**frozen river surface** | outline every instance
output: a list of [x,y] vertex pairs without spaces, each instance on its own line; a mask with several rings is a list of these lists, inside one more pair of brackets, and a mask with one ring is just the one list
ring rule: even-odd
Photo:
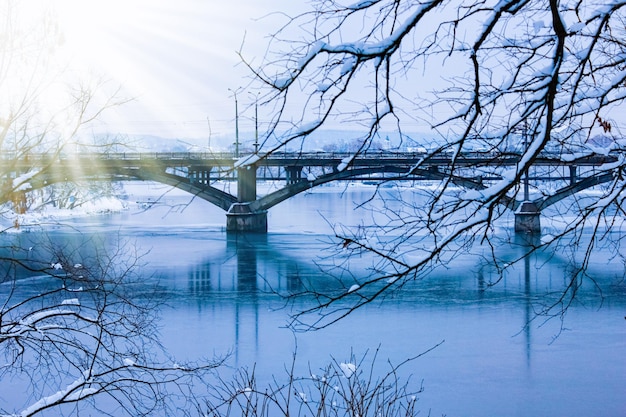
[[[229,365],[255,367],[260,386],[274,375],[282,378],[297,345],[297,371],[303,373],[322,368],[332,360],[347,361],[353,351],[357,358],[380,347],[379,358],[397,363],[441,343],[437,348],[409,364],[404,371],[416,386],[424,385],[417,404],[423,415],[468,417],[507,416],[626,416],[626,304],[622,265],[600,255],[588,269],[603,289],[602,297],[593,287],[583,291],[562,322],[558,319],[529,321],[542,293],[562,290],[568,267],[559,256],[536,256],[509,272],[501,283],[486,288],[491,272],[476,258],[464,256],[454,260],[449,267],[409,287],[395,297],[368,305],[324,330],[294,334],[286,326],[291,310],[272,291],[288,292],[301,289],[302,282],[318,282],[321,288],[334,282],[319,266],[327,255],[332,236],[331,223],[362,224],[364,216],[354,209],[354,201],[367,198],[369,191],[358,188],[338,189],[330,188],[299,196],[270,210],[268,235],[232,236],[224,232],[225,214],[207,203],[174,193],[166,195],[144,212],[133,205],[124,212],[71,220],[81,232],[118,235],[146,251],[146,273],[155,273],[147,284],[159,282],[166,304],[161,312],[163,344],[179,359],[194,359],[232,351]],[[161,192],[160,188],[132,188],[129,202],[152,203]],[[59,227],[47,231],[56,238],[71,239],[78,229]],[[296,310],[308,306],[304,300],[291,307]]]

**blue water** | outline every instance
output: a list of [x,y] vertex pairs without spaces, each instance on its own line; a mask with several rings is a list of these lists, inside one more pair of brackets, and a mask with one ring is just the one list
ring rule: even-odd
[[[54,239],[74,239],[79,232],[128,240],[147,253],[144,258],[148,286],[159,285],[159,295],[166,303],[160,312],[162,342],[175,357],[189,360],[232,352],[228,364],[232,367],[255,366],[259,384],[268,383],[274,375],[280,378],[297,349],[296,370],[302,374],[323,367],[332,360],[346,361],[353,352],[357,357],[380,347],[381,373],[386,359],[396,363],[442,344],[404,367],[402,373],[423,389],[417,405],[425,416],[626,416],[626,287],[623,280],[623,265],[600,254],[587,269],[603,292],[593,285],[585,285],[564,317],[547,320],[534,312],[562,291],[568,273],[566,258],[555,254],[539,254],[511,269],[495,287],[485,285],[496,278],[495,271],[478,256],[458,256],[446,267],[388,297],[370,304],[323,330],[295,333],[286,327],[292,314],[313,304],[304,298],[287,305],[279,295],[302,290],[305,283],[321,290],[336,290],[338,283],[324,268],[332,264],[332,223],[339,221],[354,225],[368,221],[368,215],[355,209],[354,202],[366,199],[370,192],[361,188],[328,188],[294,198],[270,210],[268,236],[233,237],[224,231],[225,214],[206,203],[173,193],[145,212],[132,205],[126,212],[71,220],[79,228],[55,227],[46,231]],[[369,259],[351,261],[358,276]],[[500,248],[502,256],[515,256],[517,249],[513,246]],[[158,189],[135,189],[131,191],[158,195]],[[41,232],[22,234],[24,242]],[[130,194],[129,203],[146,197]]]

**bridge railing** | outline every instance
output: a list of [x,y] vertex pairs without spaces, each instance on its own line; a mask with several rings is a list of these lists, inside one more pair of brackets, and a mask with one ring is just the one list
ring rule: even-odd
[[[101,153],[82,153],[60,154],[52,158],[46,153],[31,153],[17,156],[6,153],[0,153],[0,160],[49,161],[56,159],[65,161],[70,160],[127,160],[131,161],[142,160],[238,160],[233,152],[103,152]],[[320,151],[296,152],[275,151],[268,155],[266,154],[260,156],[275,159],[336,159],[341,160],[354,157],[354,153],[348,152],[324,152]],[[426,156],[426,153],[413,152],[370,151],[358,154],[358,159],[391,159]]]
[[[147,159],[154,160],[209,160],[213,159],[220,160],[234,160],[238,159],[233,152],[142,152],[135,153],[130,152],[125,152],[121,153],[115,153],[93,154],[92,157],[103,159],[132,160],[143,160]],[[275,159],[334,159],[341,160],[353,157],[355,153],[347,152],[318,152],[314,151],[304,152],[288,152],[276,151],[268,155],[266,154],[260,156]],[[361,159],[393,159],[411,157],[419,157],[426,156],[426,153],[414,152],[400,152],[377,151],[361,153],[357,156]],[[89,155],[77,154],[79,158],[89,157]]]
[[[19,161],[23,164],[40,161],[50,163],[56,160],[63,161],[107,160],[128,161],[139,161],[143,160],[156,161],[162,160],[169,161],[175,160],[186,161],[206,161],[215,160],[230,164],[238,159],[233,152],[113,152],[62,154],[51,157],[46,153],[30,153],[17,156],[10,153],[0,152],[0,160],[11,161]],[[295,152],[276,151],[268,155],[260,155],[266,159],[275,161],[286,160],[313,160],[344,161],[355,157],[353,152],[333,152],[317,151]],[[440,153],[432,156],[425,152],[387,151],[380,150],[360,153],[356,159],[363,160],[417,160],[421,158],[449,160],[454,156],[450,153]],[[458,156],[463,159],[482,161],[496,160],[506,158],[519,158],[520,154],[512,153],[472,152],[464,152]],[[559,161],[566,163],[578,159],[575,155],[544,152],[540,155],[540,159]],[[615,159],[616,152],[611,152],[608,156],[596,155],[588,155],[586,158],[591,165],[597,165],[603,161]]]
[[229,160],[234,158],[234,154],[230,152],[124,152],[120,153],[113,153],[97,154],[101,159],[124,160],[195,160],[207,160],[212,159]]

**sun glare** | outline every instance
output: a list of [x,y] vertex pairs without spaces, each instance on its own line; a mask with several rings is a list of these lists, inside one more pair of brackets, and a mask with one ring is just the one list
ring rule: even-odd
[[[273,2],[251,0],[237,4],[197,0],[110,0],[106,1],[64,0],[17,0],[12,2],[22,15],[16,25],[27,29],[42,21],[48,22],[38,30],[54,32],[54,49],[50,55],[55,63],[42,69],[46,76],[55,77],[71,86],[86,78],[109,80],[111,86],[120,85],[123,98],[133,98],[133,103],[105,112],[94,125],[99,132],[131,134],[153,134],[165,137],[201,136],[234,130],[231,88],[235,89],[247,83],[249,74],[237,54],[245,38],[245,50],[261,54],[265,51],[265,36],[275,27],[262,20],[256,20],[267,14]],[[54,100],[59,107],[60,95],[55,93],[48,96],[46,107],[51,108]],[[26,74],[28,71],[18,70],[15,74]],[[35,67],[30,62],[26,69]],[[19,84],[8,82],[12,87]]]
[[[206,68],[212,68],[206,52],[219,54],[220,48],[210,41],[220,38],[217,33],[210,33],[217,26],[205,20],[207,15],[212,16],[219,24],[228,24],[219,19],[220,9],[200,2],[179,2],[144,0],[131,1],[115,0],[104,2],[87,2],[79,0],[56,1],[60,24],[65,38],[65,47],[74,69],[103,74],[121,85],[125,95],[135,98],[142,106],[135,105],[132,112],[112,112],[113,126],[107,127],[120,131],[130,132],[150,129],[157,125],[190,118],[190,106],[198,103],[198,92],[206,89]],[[203,114],[197,114],[192,117],[205,123],[206,109]],[[222,40],[228,33],[222,32]],[[234,47],[230,53],[235,56]],[[208,12],[210,6],[214,11]]]

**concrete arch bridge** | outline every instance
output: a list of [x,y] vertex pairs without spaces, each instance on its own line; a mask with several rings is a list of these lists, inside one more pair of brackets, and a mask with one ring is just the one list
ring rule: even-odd
[[[0,175],[6,184],[29,172],[38,172],[27,179],[29,189],[41,188],[57,182],[88,180],[131,180],[154,181],[184,190],[221,208],[226,212],[226,226],[229,231],[267,232],[267,210],[285,200],[313,187],[334,181],[356,180],[377,182],[398,181],[450,180],[455,184],[469,189],[482,190],[495,181],[501,180],[504,171],[520,163],[520,156],[513,154],[470,153],[455,157],[446,154],[431,156],[420,153],[407,153],[377,152],[354,155],[338,153],[280,153],[276,152],[268,155],[253,154],[238,159],[231,153],[104,153],[80,154],[50,158],[44,154],[30,154],[27,159],[7,160]],[[516,232],[539,232],[541,210],[573,194],[611,180],[615,174],[611,171],[599,170],[600,166],[618,161],[614,156],[591,155],[579,158],[561,158],[557,156],[546,155],[534,161],[533,173],[525,178],[525,202],[512,199],[502,202],[516,213]],[[557,181],[560,188],[551,195],[530,201],[528,197],[528,184],[536,181]],[[282,182],[283,187],[263,196],[257,196],[257,182],[267,180]],[[215,186],[222,181],[236,181],[236,193],[231,194]]]

